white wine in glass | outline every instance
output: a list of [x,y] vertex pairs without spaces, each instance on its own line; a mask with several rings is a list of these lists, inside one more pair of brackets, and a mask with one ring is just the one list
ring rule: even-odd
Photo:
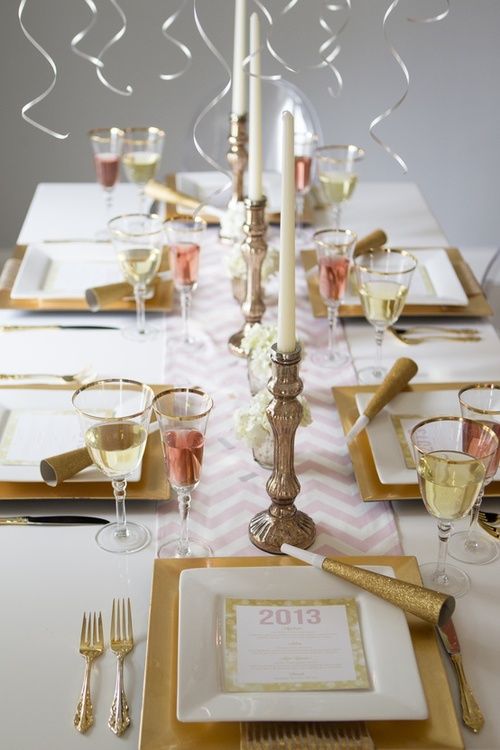
[[147,182],[155,177],[160,163],[165,135],[164,131],[155,127],[133,127],[124,129],[123,152],[122,162],[127,179],[139,187],[139,213],[145,213],[145,193],[144,189]]
[[331,209],[333,226],[338,229],[341,225],[341,215],[343,203],[351,198],[358,180],[357,169],[358,162],[363,159],[365,154],[364,150],[356,146],[350,145],[328,145],[317,148],[314,153],[318,171],[319,180],[325,200]]

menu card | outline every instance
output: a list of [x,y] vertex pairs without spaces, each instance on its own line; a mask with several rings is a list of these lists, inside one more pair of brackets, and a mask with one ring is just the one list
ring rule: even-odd
[[79,447],[82,442],[79,420],[77,415],[73,409],[51,410],[14,409],[8,412],[3,425],[3,429],[0,433],[0,465],[37,466],[44,456],[53,455]]
[[355,598],[279,600],[226,598],[224,602],[225,645],[224,652],[224,679],[226,692],[254,692],[336,690],[370,688]]

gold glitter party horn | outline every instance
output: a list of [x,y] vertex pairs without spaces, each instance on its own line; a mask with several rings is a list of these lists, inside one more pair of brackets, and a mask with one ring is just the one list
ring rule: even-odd
[[298,548],[288,544],[284,544],[280,547],[282,552],[343,579],[430,623],[435,626],[441,626],[449,620],[455,608],[455,598],[433,590],[393,578]]
[[92,460],[88,452],[87,448],[80,448],[44,459],[40,463],[40,471],[42,478],[46,484],[52,487],[56,487],[66,480],[72,477],[84,469],[92,465]]
[[364,237],[358,240],[355,246],[354,255],[361,254],[372,248],[382,247],[387,241],[387,234],[381,229],[376,229]]
[[88,307],[94,312],[98,311],[103,308],[108,306],[128,296],[133,296],[134,292],[132,286],[125,281],[86,289],[85,296]]

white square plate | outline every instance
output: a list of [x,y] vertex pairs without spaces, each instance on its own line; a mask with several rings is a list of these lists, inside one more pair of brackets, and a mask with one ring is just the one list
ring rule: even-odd
[[[451,306],[464,306],[468,305],[468,299],[446,251],[440,248],[434,249],[409,249],[410,253],[418,260],[418,265],[413,275],[406,303],[417,305],[439,304]],[[344,299],[345,305],[359,304],[359,298],[355,290],[349,289]]]
[[[406,619],[402,611],[378,598],[327,573],[308,566],[298,567],[289,567],[189,569],[182,571],[180,579],[177,716],[180,721],[189,722],[274,720],[375,720],[426,719],[428,712]],[[366,690],[350,690],[262,693],[244,692],[224,692],[223,673],[223,640],[222,636],[223,604],[226,597],[251,598],[317,598],[352,597],[356,599],[367,668],[372,687]],[[372,567],[378,572],[393,576],[392,567]]]
[[[368,439],[379,478],[382,484],[417,484],[416,470],[407,468],[400,443],[391,416],[404,417],[416,416],[413,420],[405,420],[405,425],[415,424],[425,418],[436,416],[460,416],[458,397],[459,385],[455,390],[420,391],[400,393],[370,422],[366,429]],[[361,414],[373,394],[369,393],[357,393],[356,404]],[[500,468],[493,479],[500,480]],[[410,452],[411,447],[407,430],[407,442]]]
[[[230,188],[219,196],[213,196],[213,193],[230,183],[228,176],[222,173],[206,171],[207,172],[180,172],[176,174],[176,186],[179,191],[194,197],[201,201],[206,201],[215,206],[222,208],[227,206],[231,193]],[[263,192],[267,199],[267,205],[266,209],[268,213],[279,213],[281,203],[281,174],[276,172],[263,172]]]
[[59,243],[42,243],[28,245],[23,257],[11,291],[11,299],[44,299],[48,300],[65,299],[83,299],[87,288],[123,281],[115,251],[111,245],[106,243],[79,242]]
[[[19,389],[1,388],[0,393],[0,482],[42,482],[39,466],[42,459],[81,447],[83,443],[79,418],[74,409],[71,401],[73,393],[69,390]],[[69,481],[80,482],[107,482],[106,477],[96,468],[92,466],[84,470]],[[126,480],[136,482],[140,480],[141,466]]]

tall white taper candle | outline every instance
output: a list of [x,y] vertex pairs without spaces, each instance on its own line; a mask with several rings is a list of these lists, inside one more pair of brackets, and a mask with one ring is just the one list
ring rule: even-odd
[[259,47],[260,49],[260,28],[258,15],[254,12],[250,18],[250,52],[252,56],[250,60],[250,81],[249,86],[250,90],[249,103],[249,132],[248,151],[249,181],[248,196],[250,200],[262,200],[262,124],[261,101],[261,82],[260,77],[261,68]]
[[282,115],[282,173],[280,243],[279,276],[278,321],[278,331],[277,348],[279,352],[291,352],[295,350],[296,344],[295,317],[295,182],[294,149],[294,118],[290,112],[284,111]]
[[247,4],[246,0],[235,0],[234,31],[233,65],[232,84],[232,113],[240,116],[245,114],[248,108],[247,103],[247,85],[246,81],[247,77],[242,66],[243,61],[247,55]]

